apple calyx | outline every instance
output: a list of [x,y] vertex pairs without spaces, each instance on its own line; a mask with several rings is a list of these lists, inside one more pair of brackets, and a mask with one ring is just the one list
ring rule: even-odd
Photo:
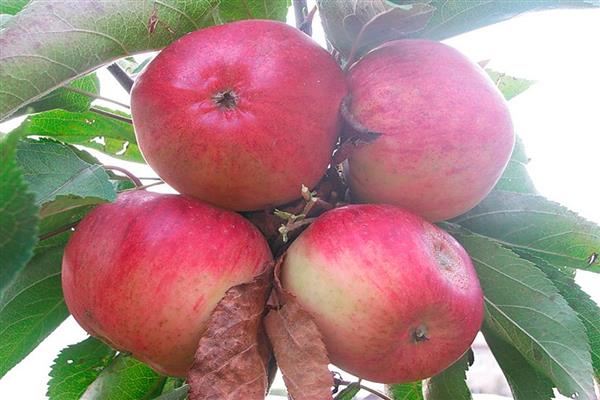
[[217,106],[223,109],[227,110],[231,110],[236,108],[239,101],[239,95],[232,89],[228,89],[218,92],[213,95],[212,99]]
[[427,341],[431,338],[427,335],[427,327],[422,324],[418,326],[412,331],[412,338],[415,343],[424,342],[422,341]]

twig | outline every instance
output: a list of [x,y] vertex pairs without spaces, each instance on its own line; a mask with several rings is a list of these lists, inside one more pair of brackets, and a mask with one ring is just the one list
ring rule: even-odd
[[380,399],[385,400],[392,400],[391,398],[384,394],[376,390],[369,387],[363,385],[360,380],[357,382],[351,382],[335,378],[335,381],[336,385],[348,386],[352,384],[358,385],[359,388],[363,390],[367,391],[379,397]]
[[107,67],[108,70],[123,88],[129,93],[130,93],[133,85],[133,81],[129,75],[115,63],[113,63]]
[[137,187],[130,189],[124,191],[131,191],[144,190],[151,187],[163,184],[165,184],[165,182],[161,180],[162,181],[155,182]]
[[74,87],[68,86],[64,86],[65,89],[94,99],[97,99],[113,103],[114,104],[118,105],[125,108],[130,108],[130,106],[126,104],[97,94],[90,92]]
[[107,165],[103,165],[104,169],[118,171],[126,175],[136,186],[136,187],[140,187],[144,185],[143,184],[141,180],[136,176],[132,173],[124,168],[116,166]]
[[39,241],[42,241],[57,235],[68,231],[76,226],[80,221],[81,220],[78,220],[74,222],[47,233],[39,236]]
[[295,13],[296,27],[303,32],[309,36],[313,35],[312,34],[312,21],[317,9],[316,5],[308,12],[307,4],[307,0],[293,0],[294,12]]
[[126,117],[125,117],[112,113],[93,107],[92,106],[89,110],[95,113],[109,117],[117,120],[131,124],[133,124],[132,120]]

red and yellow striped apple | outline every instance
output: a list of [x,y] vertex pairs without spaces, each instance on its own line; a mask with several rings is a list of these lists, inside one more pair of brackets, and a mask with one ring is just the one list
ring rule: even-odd
[[357,121],[367,129],[382,134],[378,139],[357,149],[350,157],[347,165],[348,179],[353,195],[363,202],[394,204],[410,210],[432,221],[449,219],[467,211],[479,203],[491,190],[501,175],[510,157],[514,142],[513,128],[506,102],[493,83],[479,66],[451,47],[437,42],[422,40],[401,40],[387,43],[369,53],[351,68],[348,75],[351,100],[349,110]]
[[346,93],[345,77],[335,60],[322,48],[299,30],[280,22],[257,20],[246,20],[203,29],[184,36],[163,50],[149,65],[136,81],[131,94],[132,115],[137,139],[146,160],[159,176],[178,191],[222,207],[239,211],[255,210],[285,203],[300,197],[301,184],[313,187],[324,174],[341,127],[339,112],[341,102]]
[[351,205],[332,210],[322,215],[291,244],[282,266],[281,277],[283,286],[294,295],[302,307],[312,315],[322,334],[331,362],[353,374],[372,381],[384,383],[410,382],[426,378],[441,372],[465,353],[475,338],[483,319],[483,297],[479,282],[470,259],[464,250],[449,234],[418,216],[393,206],[381,205]]
[[121,194],[115,203],[100,205],[85,217],[77,227],[64,252],[62,268],[62,283],[66,303],[73,316],[86,331],[120,350],[127,351],[159,372],[169,375],[184,376],[191,365],[198,341],[205,328],[211,312],[227,290],[232,286],[249,281],[259,273],[272,256],[266,242],[257,229],[240,216],[183,196],[137,191]]

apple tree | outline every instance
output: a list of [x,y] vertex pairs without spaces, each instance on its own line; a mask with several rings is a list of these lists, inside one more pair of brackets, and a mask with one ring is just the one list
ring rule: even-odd
[[[150,145],[158,155],[173,141],[145,134],[158,126],[148,98],[159,83],[135,83],[132,104],[146,110],[134,131],[130,106],[100,96],[100,82],[94,70],[105,66],[128,93],[153,56],[140,63],[132,55],[161,50],[188,33],[241,20],[285,20],[290,7],[294,8],[300,40],[310,40],[313,14],[319,11],[329,47],[312,60],[316,73],[334,64],[329,80],[340,79],[380,46],[399,39],[426,39],[429,44],[531,11],[561,7],[599,7],[598,0],[454,1],[320,0],[312,10],[301,0],[165,0],[76,1],[68,0],[0,0],[0,122],[21,121],[0,137],[0,378],[26,357],[72,313],[80,323],[90,310],[66,307],[72,287],[64,287],[71,252],[84,253],[99,239],[110,242],[110,235],[86,230],[104,209],[108,225],[135,219],[121,199],[139,197],[158,182],[148,184],[120,166],[104,165],[85,149],[99,151],[119,160],[147,163]],[[237,276],[207,315],[190,367],[169,370],[150,366],[92,328],[85,327],[92,336],[61,351],[51,369],[47,395],[51,400],[90,399],[264,399],[279,368],[291,399],[351,399],[364,389],[383,399],[469,400],[471,396],[464,375],[474,360],[469,344],[438,373],[400,384],[388,381],[382,394],[361,380],[349,381],[327,369],[334,352],[316,312],[305,305],[312,299],[297,286],[284,287],[283,280],[296,279],[286,271],[286,264],[302,264],[309,237],[299,235],[320,223],[332,244],[364,225],[339,222],[353,212],[338,208],[384,191],[393,183],[375,181],[362,193],[343,173],[351,157],[376,144],[382,134],[358,121],[358,113],[339,92],[325,101],[305,104],[305,109],[339,109],[339,121],[354,134],[339,138],[336,130],[331,134],[334,150],[316,146],[303,149],[305,158],[325,152],[321,162],[327,170],[291,194],[282,192],[286,182],[276,179],[259,188],[268,176],[228,198],[229,204],[253,204],[215,218],[197,217],[207,225],[222,217],[243,225],[249,237],[268,244],[260,259],[266,267],[251,280]],[[418,225],[444,239],[434,245],[443,265],[468,264],[479,283],[474,290],[482,302],[481,317],[465,322],[479,328],[502,370],[516,400],[551,400],[555,390],[574,399],[595,400],[594,386],[600,379],[600,309],[574,281],[578,270],[600,273],[600,227],[538,193],[527,172],[527,153],[518,137],[504,172],[483,200],[456,213],[440,212],[435,225]],[[526,90],[531,82],[485,70],[506,101]],[[230,242],[217,248],[198,231],[204,246],[193,250],[236,258]],[[193,189],[224,167],[214,155],[211,165],[196,173]],[[218,94],[217,103],[227,109],[237,106],[235,88]],[[313,125],[302,125],[299,118],[290,118],[284,132],[295,129],[310,137]],[[269,201],[250,202],[258,192],[278,198],[277,207],[264,207]],[[108,302],[123,294],[97,281]],[[412,331],[415,342],[429,341],[425,327],[418,326]],[[383,214],[379,228],[394,231],[394,220]],[[325,295],[321,304],[335,313],[340,304]],[[186,247],[188,236],[171,236],[173,246]],[[253,46],[252,39],[229,37],[236,46]],[[315,165],[303,163],[284,177],[305,172]],[[80,297],[96,290],[94,279],[88,279]],[[215,56],[217,45],[210,52],[194,54],[198,61]],[[104,247],[88,254],[86,260],[101,258]],[[337,112],[322,119],[331,126],[338,120]],[[270,120],[280,121],[282,116],[270,108]],[[111,102],[115,107],[98,106],[97,99]],[[168,248],[154,247],[153,259]],[[186,318],[174,318],[184,331]],[[158,326],[145,334],[161,336]],[[191,281],[187,281],[186,293],[195,291]],[[290,49],[279,45],[277,57]],[[190,221],[182,218],[177,225],[186,226]],[[306,75],[295,82],[305,86]],[[169,105],[171,97],[155,104]],[[376,77],[360,84],[368,87]],[[159,126],[159,135],[169,127]],[[248,245],[249,238],[236,239]],[[402,96],[402,85],[394,88]]]

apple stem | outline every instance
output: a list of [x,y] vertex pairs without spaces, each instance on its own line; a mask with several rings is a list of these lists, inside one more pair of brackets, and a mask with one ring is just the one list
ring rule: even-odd
[[77,224],[82,220],[78,220],[72,223],[58,228],[54,230],[39,236],[39,241],[42,241],[48,239],[52,237],[68,231],[77,226]]
[[364,144],[371,143],[381,136],[382,134],[378,132],[371,131],[359,122],[350,111],[350,106],[351,98],[349,94],[344,99],[341,105],[340,111],[345,125],[347,127],[350,134],[346,132],[345,136],[348,138],[342,140],[342,141],[334,152],[332,161],[333,165],[337,165],[346,160],[357,147]]
[[64,86],[63,88],[69,91],[83,95],[90,98],[95,99],[106,101],[114,104],[124,108],[130,108],[130,106],[126,104],[106,97],[90,92],[75,87],[69,86]]
[[129,124],[133,124],[132,120],[129,118],[102,110],[91,106],[90,111],[92,112],[118,120]]
[[113,63],[107,67],[108,70],[118,82],[124,90],[125,89],[130,94],[133,84],[133,80],[124,70],[120,68],[118,64]]
[[361,380],[360,380],[356,382],[352,382],[343,380],[336,377],[334,380],[335,385],[348,386],[352,384],[353,384],[359,387],[359,388],[377,396],[381,399],[386,400],[392,400],[391,398],[384,394],[376,390],[362,384]]
[[132,173],[124,168],[116,166],[107,165],[103,165],[104,169],[121,172],[122,173],[128,177],[135,185],[138,188],[142,187],[143,185],[142,181],[136,176]]

